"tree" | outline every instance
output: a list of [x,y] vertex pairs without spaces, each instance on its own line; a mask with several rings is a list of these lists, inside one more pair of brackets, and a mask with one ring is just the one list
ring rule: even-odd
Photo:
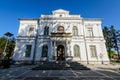
[[111,36],[111,32],[107,26],[103,28],[103,32],[104,38],[106,42],[106,44],[105,42],[106,46],[108,53],[110,59],[110,56],[111,50],[113,46]]
[[[2,57],[2,55],[5,50],[6,54],[5,58],[10,58],[11,57],[14,50],[15,44],[15,38],[14,37],[10,38],[8,38],[6,36],[0,37],[0,60]],[[7,36],[11,36],[9,35],[8,34],[10,32],[7,32],[7,35],[6,33],[5,33]],[[5,48],[6,45],[6,50]],[[7,42],[9,43],[6,43]]]
[[114,52],[116,51],[111,50],[110,53],[110,58],[113,58],[114,55],[118,55]]
[[9,60],[11,58],[14,51],[15,43],[15,38],[14,37],[10,39],[9,38],[9,42],[8,47],[6,51],[7,52],[6,56]]
[[118,56],[120,59],[120,52],[119,54],[120,44],[120,31],[115,29],[114,26],[109,27],[111,28],[105,27],[103,28],[103,32],[105,40],[106,40],[106,44],[107,50],[109,54],[109,59],[110,57],[111,52],[110,54],[112,48],[113,49],[116,51],[117,51]]
[[120,31],[119,30],[115,30],[114,26],[111,26],[110,28],[111,32],[111,36],[113,47],[117,52],[118,56],[119,59],[120,57],[119,53],[120,55],[119,50],[120,37]]
[[0,58],[2,58],[2,54],[4,50],[5,45],[7,40],[5,37],[1,37],[0,40]]

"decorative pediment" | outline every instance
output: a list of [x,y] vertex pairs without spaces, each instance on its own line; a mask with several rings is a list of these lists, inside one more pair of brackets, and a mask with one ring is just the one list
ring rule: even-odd
[[60,12],[65,13],[69,13],[69,11],[61,9],[57,9],[59,10],[54,10],[53,13],[55,12],[58,13],[62,13]]
[[62,17],[62,14],[66,15],[64,14],[69,15],[69,11],[61,9],[57,9],[59,10],[52,11],[53,15],[60,14],[60,17]]

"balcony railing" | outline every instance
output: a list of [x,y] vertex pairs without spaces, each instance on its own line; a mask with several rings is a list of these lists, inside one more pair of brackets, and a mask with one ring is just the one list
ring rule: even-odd
[[72,37],[72,34],[71,33],[59,32],[54,32],[56,33],[51,33],[51,37]]

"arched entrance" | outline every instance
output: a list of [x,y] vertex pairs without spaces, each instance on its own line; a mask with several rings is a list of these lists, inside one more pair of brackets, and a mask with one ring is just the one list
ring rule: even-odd
[[59,45],[57,48],[57,60],[65,60],[65,49],[63,45]]

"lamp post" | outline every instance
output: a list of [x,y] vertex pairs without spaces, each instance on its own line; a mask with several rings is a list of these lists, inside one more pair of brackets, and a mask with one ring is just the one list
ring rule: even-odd
[[102,62],[102,64],[104,64],[103,61],[103,55],[104,54],[100,53],[100,57]]
[[5,47],[3,53],[2,59],[3,63],[2,61],[3,67],[4,68],[9,68],[10,66],[10,62],[8,58],[6,61],[4,57],[6,56],[6,49],[8,44],[9,38],[9,37],[13,36],[13,34],[9,32],[8,32],[4,34],[7,38],[7,43],[6,41]]
[[3,53],[3,60],[6,54],[6,50],[8,43],[9,38],[8,40],[8,38],[12,36],[13,36],[13,34],[9,32],[8,32],[3,35],[7,36],[7,41],[5,45],[5,47]]

